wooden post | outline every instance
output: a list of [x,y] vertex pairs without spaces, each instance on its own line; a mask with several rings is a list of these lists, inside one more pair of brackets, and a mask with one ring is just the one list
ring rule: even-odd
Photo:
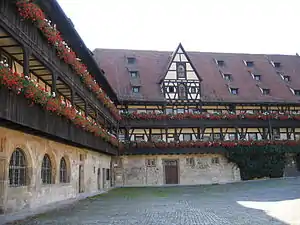
[[72,87],[71,92],[71,102],[72,106],[75,106],[74,102],[76,93],[74,89]]
[[52,72],[52,83],[51,90],[51,94],[55,93],[56,96],[56,87],[57,77],[56,73]]
[[31,55],[31,51],[29,47],[25,46],[23,46],[23,72],[24,76],[26,76],[30,77],[29,64],[29,60]]

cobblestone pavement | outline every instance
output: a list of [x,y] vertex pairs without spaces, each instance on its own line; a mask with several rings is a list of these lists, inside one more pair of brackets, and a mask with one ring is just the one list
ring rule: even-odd
[[126,188],[116,189],[106,194],[80,201],[73,205],[31,218],[25,221],[15,222],[14,224],[30,225],[39,224],[58,224],[65,225],[70,224],[74,225],[78,224],[121,225],[210,225],[265,225],[300,224],[300,179],[289,179],[285,180],[273,180],[210,186],[176,187],[156,188]]

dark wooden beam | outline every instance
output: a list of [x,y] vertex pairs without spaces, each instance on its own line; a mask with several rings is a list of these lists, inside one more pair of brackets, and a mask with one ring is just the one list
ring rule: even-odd
[[31,55],[31,51],[29,47],[25,46],[23,48],[23,71],[24,75],[29,77],[30,73],[29,68],[29,59]]

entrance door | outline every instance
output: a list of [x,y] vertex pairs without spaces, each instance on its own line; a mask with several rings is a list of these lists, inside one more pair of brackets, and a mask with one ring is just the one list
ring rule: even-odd
[[97,186],[99,191],[101,188],[101,177],[100,179],[101,175],[101,170],[102,169],[98,168],[97,177]]
[[105,178],[106,174],[105,171],[106,173],[105,168],[102,168],[102,187],[104,190],[105,186],[105,182],[106,176]]
[[165,180],[165,184],[178,184],[178,161],[176,160],[164,160],[164,164]]
[[82,165],[80,165],[79,168],[79,193],[83,193],[84,191],[84,169]]

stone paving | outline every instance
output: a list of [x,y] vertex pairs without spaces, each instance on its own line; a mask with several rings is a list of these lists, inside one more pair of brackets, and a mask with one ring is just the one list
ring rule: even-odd
[[9,224],[33,225],[36,224],[46,225],[51,224],[72,225],[81,224],[88,225],[90,224],[109,225],[200,225],[280,225],[285,224],[300,225],[300,179],[275,180],[271,180],[221,185],[204,186],[182,187],[148,188],[126,188],[116,189],[106,194],[82,200],[65,208],[59,209],[22,221]]

